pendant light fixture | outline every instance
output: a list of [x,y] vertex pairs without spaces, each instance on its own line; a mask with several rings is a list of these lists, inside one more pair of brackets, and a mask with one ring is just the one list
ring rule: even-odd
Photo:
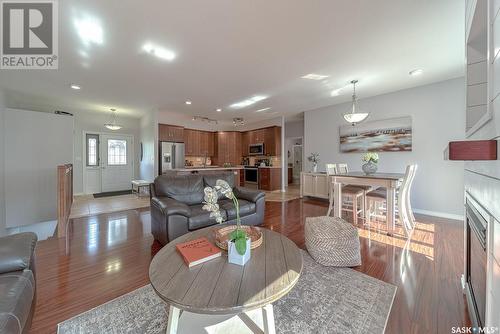
[[369,115],[369,113],[363,112],[359,112],[358,109],[358,102],[356,94],[356,85],[358,82],[358,80],[353,80],[352,79],[351,84],[353,84],[353,89],[352,102],[351,111],[343,115],[344,118],[346,122],[351,123],[353,126],[365,120]]
[[117,114],[116,109],[112,108],[111,109],[110,108],[111,112],[110,122],[103,125],[108,129],[114,131],[121,129],[122,127],[121,125],[117,124],[116,120],[117,118]]

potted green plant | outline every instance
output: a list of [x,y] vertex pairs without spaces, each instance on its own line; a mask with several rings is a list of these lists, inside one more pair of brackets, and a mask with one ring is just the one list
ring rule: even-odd
[[314,152],[310,154],[307,159],[312,163],[313,168],[313,172],[317,173],[317,167],[320,160],[319,157],[319,153]]
[[241,222],[239,212],[239,204],[238,200],[234,194],[230,185],[226,181],[218,179],[214,187],[205,187],[204,192],[204,196],[203,209],[211,212],[210,217],[215,218],[216,222],[220,224],[225,220],[221,213],[219,205],[217,202],[220,194],[225,197],[232,200],[236,210],[236,228],[230,233],[228,241],[228,261],[235,264],[244,265],[250,258],[250,248],[251,241],[248,237],[245,230],[241,229]]
[[377,171],[378,167],[377,164],[379,160],[379,157],[377,153],[372,152],[368,152],[363,156],[362,161],[365,162],[362,166],[362,170],[368,175],[373,174]]

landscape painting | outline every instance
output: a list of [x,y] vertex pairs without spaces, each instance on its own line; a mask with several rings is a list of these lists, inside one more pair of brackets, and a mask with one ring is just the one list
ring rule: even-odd
[[340,126],[340,151],[344,153],[383,152],[412,151],[412,122],[411,117],[403,117],[362,123],[355,126],[350,125]]

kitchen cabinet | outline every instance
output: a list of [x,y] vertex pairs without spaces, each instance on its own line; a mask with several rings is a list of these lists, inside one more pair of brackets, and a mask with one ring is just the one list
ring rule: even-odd
[[281,127],[274,126],[274,127],[264,129],[264,146],[265,154],[271,156],[281,156]]
[[184,142],[184,128],[179,126],[170,125],[164,124],[159,124],[159,131],[158,133],[159,141],[180,142]]
[[329,198],[329,190],[330,186],[329,177],[326,173],[311,173],[301,172],[300,195],[301,197],[306,196],[322,198],[327,199]]
[[249,152],[250,136],[250,132],[248,131],[244,132],[242,132],[242,142],[241,140],[242,145],[241,146],[242,156],[248,156]]
[[279,190],[281,187],[281,168],[265,167],[258,167],[259,179],[259,190],[265,190],[270,191]]
[[265,128],[247,131],[242,134],[242,149],[243,155],[248,155],[248,144],[258,144],[263,143],[264,145],[265,155],[270,156],[281,156],[281,127],[274,126]]
[[188,156],[204,156],[206,155],[210,157],[214,156],[214,132],[203,131],[191,129],[184,129],[185,155]]
[[196,130],[188,129],[184,129],[185,154],[187,156],[198,156],[200,152],[201,149],[200,144],[201,137],[200,136],[200,132]]
[[222,132],[217,132],[215,135],[215,146],[216,154],[214,155],[216,164],[221,166],[227,163],[234,165],[239,165],[241,162],[242,153],[241,152],[241,145],[242,136],[241,132],[233,131],[226,131]]

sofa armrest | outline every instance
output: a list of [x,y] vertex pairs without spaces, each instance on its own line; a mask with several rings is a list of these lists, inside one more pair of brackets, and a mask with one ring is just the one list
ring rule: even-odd
[[31,269],[30,266],[32,262],[34,254],[34,250],[37,242],[37,237],[35,233],[29,232],[0,237],[0,273],[4,273],[16,271],[20,271],[26,269]]
[[159,209],[165,216],[174,215],[181,215],[189,218],[191,211],[189,206],[172,198],[166,197],[151,197],[151,205]]
[[233,191],[237,198],[239,198],[252,202],[256,202],[261,198],[265,197],[265,192],[257,190],[241,187],[235,187]]

